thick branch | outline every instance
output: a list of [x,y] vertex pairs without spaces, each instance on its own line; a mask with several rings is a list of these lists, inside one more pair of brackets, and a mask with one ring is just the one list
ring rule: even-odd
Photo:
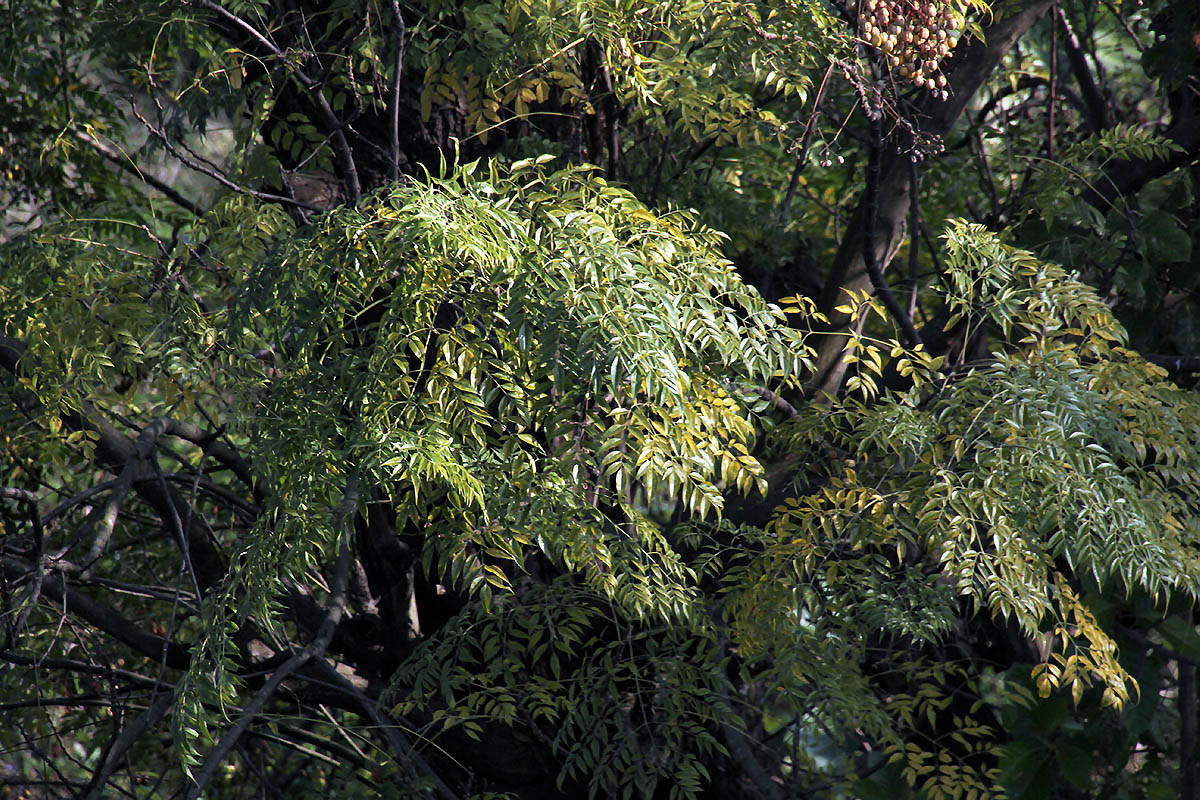
[[[1197,778],[1197,667],[1190,663],[1179,663],[1178,668],[1178,701],[1180,721],[1179,749],[1180,755],[1180,800],[1197,800],[1198,795]],[[1187,616],[1187,621],[1191,624],[1191,612]]]
[[[974,40],[960,48],[959,53],[946,68],[950,80],[951,94],[946,102],[927,98],[921,110],[926,114],[920,130],[931,135],[944,136],[963,112],[970,100],[994,71],[1003,57],[1036,20],[1048,10],[1052,0],[1027,0],[1011,8],[1012,13],[984,30],[985,41]],[[864,239],[867,235],[866,216],[874,199],[864,197],[857,208],[834,259],[819,305],[830,322],[827,331],[835,335],[823,337],[816,362],[816,373],[808,386],[809,396],[836,396],[847,366],[842,359],[845,336],[851,321],[850,315],[835,311],[848,292],[874,292],[875,288],[864,255]],[[893,152],[882,158],[876,212],[875,258],[881,273],[886,267],[887,254],[894,252],[894,241],[900,234],[910,202],[907,169],[901,168],[909,156]]]
[[167,419],[164,434],[178,437],[201,447],[207,455],[215,459],[223,466],[231,470],[254,495],[256,502],[261,503],[264,498],[262,489],[258,486],[250,464],[232,447],[220,439],[218,434],[207,431],[191,423],[173,419]]
[[145,461],[153,454],[155,445],[166,426],[166,421],[161,419],[151,423],[144,428],[134,445],[133,450],[120,473],[104,507],[89,515],[82,535],[86,535],[99,519],[100,528],[86,557],[83,562],[83,578],[91,578],[93,566],[99,561],[111,537],[120,508],[125,498],[133,486],[135,477]]
[[1119,198],[1134,194],[1151,181],[1181,167],[1194,163],[1200,156],[1200,102],[1188,105],[1189,112],[1177,116],[1166,130],[1162,131],[1162,136],[1175,144],[1176,148],[1164,158],[1124,160],[1111,163],[1104,176],[1082,195],[1084,199],[1105,213],[1114,206]]
[[1200,666],[1200,660],[1189,656],[1152,640],[1145,634],[1133,628],[1117,624],[1116,630],[1146,648],[1154,651],[1174,661],[1194,667]]
[[770,776],[754,756],[749,747],[743,733],[737,730],[731,724],[722,724],[722,736],[731,754],[752,782],[762,797],[768,800],[782,800],[783,795],[780,787],[773,782]]
[[[136,625],[115,609],[90,597],[77,589],[68,590],[66,583],[59,574],[46,574],[42,581],[42,594],[59,605],[65,606],[67,613],[72,613],[148,658],[176,669],[186,669],[189,663],[188,651],[185,646],[146,631]],[[20,560],[9,558],[3,564],[3,575],[6,580],[14,581],[24,578],[32,572],[35,567]]]
[[[195,573],[196,582],[205,591],[222,579],[226,570],[225,556],[216,546],[197,515],[184,513],[187,503],[164,481],[137,481],[134,487],[139,496],[153,508],[168,529],[181,536],[180,543]],[[98,463],[118,475],[135,455],[135,443],[120,432],[86,401],[81,401],[79,410],[65,409],[59,414],[65,426],[72,430],[91,431],[96,434],[95,452]],[[24,343],[10,337],[0,336],[0,366],[17,375],[29,375],[30,367],[22,362],[27,347]]]

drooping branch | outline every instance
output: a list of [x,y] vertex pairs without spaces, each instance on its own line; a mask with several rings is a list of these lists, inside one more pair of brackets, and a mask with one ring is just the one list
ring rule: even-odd
[[137,166],[129,155],[118,153],[105,143],[85,133],[77,133],[77,138],[98,152],[113,165],[160,192],[173,202],[196,216],[200,216],[204,213],[200,206],[180,193],[173,187],[161,180],[152,173]]

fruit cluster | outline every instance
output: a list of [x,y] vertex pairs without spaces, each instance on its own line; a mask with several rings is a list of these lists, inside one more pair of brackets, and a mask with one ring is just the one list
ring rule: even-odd
[[932,0],[863,0],[859,3],[858,26],[862,40],[883,52],[889,66],[899,78],[946,97],[947,78],[940,70],[939,63],[950,54],[960,33],[952,4],[947,0],[936,2]]

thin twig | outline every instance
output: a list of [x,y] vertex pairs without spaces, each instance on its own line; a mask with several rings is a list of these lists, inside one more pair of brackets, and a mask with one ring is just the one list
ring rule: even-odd
[[795,164],[784,199],[779,210],[779,216],[780,222],[784,220],[794,198],[799,182],[800,174],[804,165],[821,112],[821,108],[835,63],[829,63],[813,103],[813,107],[803,133]]
[[366,714],[374,723],[379,731],[387,740],[398,760],[409,763],[419,771],[420,776],[432,782],[434,790],[442,800],[459,800],[457,795],[419,754],[397,727],[393,721],[387,718],[376,703],[340,673],[325,659],[316,659],[315,664],[325,682],[342,692],[354,698]]
[[160,192],[173,202],[196,216],[202,216],[204,212],[198,205],[184,196],[171,186],[158,178],[151,173],[138,167],[130,155],[117,153],[106,144],[89,135],[82,133],[77,133],[77,138],[97,151],[111,163],[126,172],[135,176],[140,180]]
[[[0,487],[0,498],[15,500],[24,506],[30,522],[33,545],[31,560],[35,570],[33,579],[27,591],[22,610],[16,616],[15,621],[8,621],[5,627],[4,641],[0,650],[7,651],[11,645],[13,636],[23,628],[28,617],[40,595],[45,573],[42,563],[44,544],[44,527],[39,513],[37,495],[29,490],[13,487]],[[6,609],[10,607],[7,580],[0,580],[4,594],[3,600]]]
[[165,132],[159,129],[141,115],[132,101],[130,105],[133,116],[153,135],[160,141],[172,156],[189,168],[207,176],[233,191],[253,197],[262,201],[294,206],[312,212],[322,212],[321,208],[287,197],[251,189],[236,183],[217,170],[206,166],[182,154],[169,139]]

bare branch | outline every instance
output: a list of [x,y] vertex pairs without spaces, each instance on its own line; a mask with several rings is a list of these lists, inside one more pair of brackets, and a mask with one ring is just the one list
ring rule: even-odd
[[291,198],[248,188],[233,181],[217,170],[185,155],[179,150],[164,132],[144,117],[131,102],[131,113],[146,129],[160,141],[172,156],[189,168],[207,176],[233,191],[267,202],[291,205],[312,212],[319,212],[324,209]]
[[755,386],[751,390],[758,396],[791,418],[797,417],[798,413],[794,406],[774,392],[762,386]]
[[262,489],[258,487],[250,464],[230,445],[221,439],[219,434],[207,431],[191,423],[174,419],[167,419],[164,434],[178,437],[201,447],[206,454],[214,458],[223,466],[231,470],[254,495],[257,502],[263,501]]
[[779,221],[784,222],[797,190],[802,169],[805,164],[810,146],[817,127],[817,123],[821,115],[821,109],[835,65],[831,62],[826,69],[816,96],[813,102],[812,110],[806,123],[799,147],[796,156],[796,162],[783,200],[779,209]]
[[354,698],[365,713],[375,724],[380,733],[387,739],[393,753],[400,762],[413,765],[421,775],[433,782],[435,791],[442,800],[460,800],[457,796],[424,759],[418,754],[413,746],[390,719],[380,710],[377,703],[352,684],[346,677],[342,675],[325,659],[317,659],[314,664],[323,679],[344,693]]
[[198,205],[184,196],[171,186],[158,178],[150,172],[139,168],[128,154],[120,154],[104,143],[90,135],[80,132],[76,132],[77,138],[97,151],[110,162],[122,170],[134,176],[139,180],[157,190],[173,202],[196,216],[201,216],[204,212]]
[[[14,620],[5,613],[5,627],[4,642],[0,649],[6,651],[12,644],[12,639],[23,627],[41,592],[44,579],[42,560],[44,545],[44,528],[39,512],[36,494],[28,490],[3,486],[0,490],[0,498],[16,500],[24,506],[30,522],[32,539],[32,547],[29,556],[34,568],[33,578],[25,599],[25,605]],[[6,609],[10,604],[7,579],[0,584]]]
[[91,664],[73,659],[28,656],[0,650],[0,660],[15,665],[46,669],[62,670],[82,674],[99,676],[120,680],[135,687],[153,689],[162,685],[153,679],[132,671],[105,665]]
[[112,774],[124,761],[128,752],[139,738],[150,728],[159,722],[170,711],[174,698],[174,691],[163,691],[151,705],[143,711],[113,739],[102,763],[93,776],[87,793],[83,800],[101,800],[108,779]]

